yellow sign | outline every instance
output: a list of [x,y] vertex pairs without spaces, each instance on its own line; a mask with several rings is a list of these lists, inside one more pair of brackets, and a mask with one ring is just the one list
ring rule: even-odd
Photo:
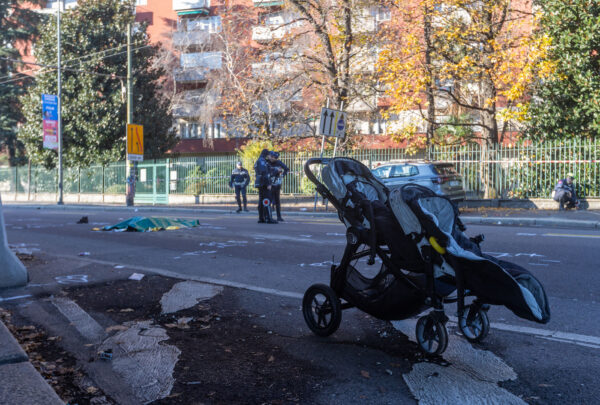
[[143,126],[135,124],[127,124],[127,160],[136,161],[143,161],[144,147]]

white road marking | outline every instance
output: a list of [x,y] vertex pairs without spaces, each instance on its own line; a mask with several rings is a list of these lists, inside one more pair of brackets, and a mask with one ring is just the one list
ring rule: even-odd
[[77,274],[75,275],[59,276],[55,277],[55,280],[60,284],[83,284],[88,283],[88,275],[84,274]]
[[[75,256],[58,254],[51,256],[79,260],[89,263],[93,263],[111,266],[123,264],[129,269],[166,276],[178,279],[198,281],[216,285],[241,289],[277,296],[289,298],[302,299],[304,295],[303,293],[294,292],[257,286],[244,283],[227,280],[210,278],[178,273],[170,270],[136,265],[133,265]],[[565,332],[498,323],[491,323],[491,327],[500,330],[540,337],[547,337],[557,339],[562,339],[565,343],[578,344],[592,344],[600,346],[600,337],[575,334]],[[457,322],[457,318],[449,317],[453,322]]]
[[[410,373],[404,374],[403,378],[420,405],[455,404],[517,404],[521,405],[526,403],[513,394],[497,385],[498,382],[517,379],[517,375],[512,368],[501,359],[489,351],[476,349],[462,338],[450,333],[448,348],[442,357],[451,364],[446,367],[432,363],[415,363]],[[414,342],[414,334],[416,318],[391,323]]]
[[101,342],[105,335],[104,329],[85,311],[75,302],[65,297],[52,297],[51,300],[52,304],[58,309],[60,313],[66,317],[82,336],[91,342]]
[[514,325],[499,323],[491,323],[491,327],[498,330],[520,333],[562,342],[600,349],[600,337],[576,334],[565,332],[550,330]]
[[538,234],[534,233],[518,233],[515,235],[520,236],[535,236]]
[[540,236],[551,237],[556,237],[575,238],[600,238],[600,235],[579,234],[569,234],[549,233],[545,233],[547,234],[543,234]]
[[32,297],[32,295],[19,295],[21,296],[4,297],[6,298],[0,297],[0,302],[16,300],[24,298]]
[[250,237],[263,240],[267,239],[273,241],[283,241],[300,242],[312,244],[327,245],[338,245],[345,244],[345,240],[340,239],[339,241],[328,239],[315,239],[306,237],[306,235],[299,235],[305,237],[299,237],[277,234],[251,234]]
[[543,263],[528,263],[528,265],[535,266],[549,266],[549,264]]

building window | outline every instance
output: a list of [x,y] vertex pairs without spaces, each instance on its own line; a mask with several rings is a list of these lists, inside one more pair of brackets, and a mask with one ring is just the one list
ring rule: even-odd
[[136,0],[135,5],[138,6],[147,6],[147,0]]
[[391,10],[388,8],[383,6],[380,6],[376,7],[372,7],[371,10],[371,16],[378,22],[390,21],[391,19]]
[[181,122],[179,125],[179,134],[181,138],[186,139],[194,138],[198,138],[198,130],[199,124],[197,123],[191,123]]

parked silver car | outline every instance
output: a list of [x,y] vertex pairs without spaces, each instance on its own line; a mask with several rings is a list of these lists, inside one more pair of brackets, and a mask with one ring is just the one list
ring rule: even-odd
[[456,202],[465,200],[465,192],[463,186],[462,176],[457,172],[452,164],[441,162],[417,161],[400,161],[396,162],[392,161],[381,165],[372,170],[373,174],[383,182],[390,189],[409,183],[419,184],[428,188],[440,195],[444,195]]

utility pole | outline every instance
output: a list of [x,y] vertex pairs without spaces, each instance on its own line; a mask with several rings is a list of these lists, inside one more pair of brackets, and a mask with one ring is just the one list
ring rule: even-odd
[[63,146],[62,133],[62,124],[61,101],[61,34],[60,23],[61,19],[60,17],[62,0],[58,2],[57,19],[57,88],[57,110],[58,120],[57,125],[58,147],[58,190],[59,192],[57,204],[59,205],[63,205],[63,176],[62,153]]
[[[133,100],[132,77],[132,63],[131,42],[132,30],[131,23],[128,23],[127,28],[127,124],[133,124]],[[127,159],[127,166],[129,173],[127,180],[127,185],[126,206],[134,206],[135,192],[136,162]]]

